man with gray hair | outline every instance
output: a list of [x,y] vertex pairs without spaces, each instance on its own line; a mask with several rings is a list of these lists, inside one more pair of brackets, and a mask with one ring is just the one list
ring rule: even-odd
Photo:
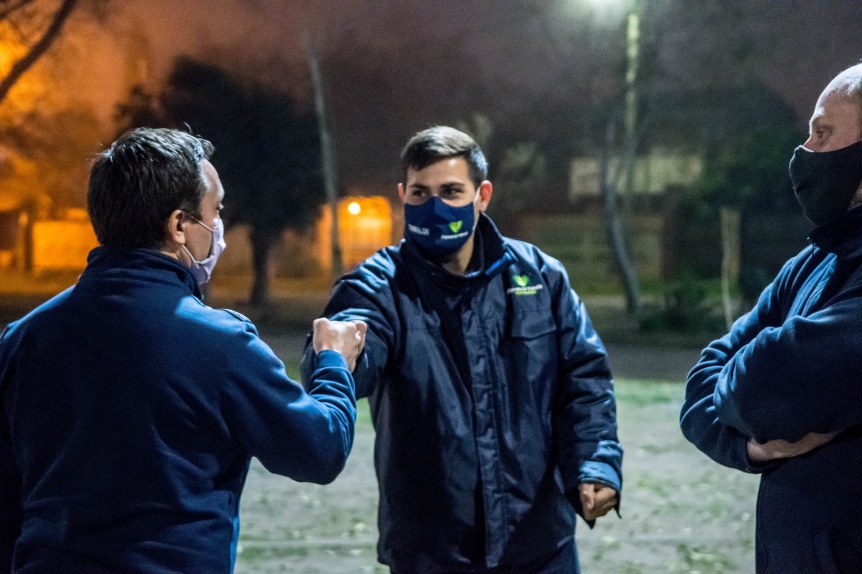
[[756,569],[759,574],[848,573],[862,571],[862,369],[862,63],[846,70],[833,79],[820,95],[810,122],[810,137],[794,151],[789,167],[795,193],[805,215],[817,226],[809,236],[811,244],[789,261],[761,295],[754,309],[735,323],[729,334],[709,345],[689,375],[681,418],[682,433],[697,447],[719,463],[748,472],[762,473],[757,509]]

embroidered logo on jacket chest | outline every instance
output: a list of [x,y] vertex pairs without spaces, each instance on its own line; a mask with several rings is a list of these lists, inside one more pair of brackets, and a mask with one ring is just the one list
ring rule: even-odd
[[507,289],[506,293],[510,295],[520,296],[525,295],[536,295],[537,292],[543,288],[543,284],[530,285],[530,279],[529,275],[523,274],[516,274],[512,276],[512,282],[517,286]]

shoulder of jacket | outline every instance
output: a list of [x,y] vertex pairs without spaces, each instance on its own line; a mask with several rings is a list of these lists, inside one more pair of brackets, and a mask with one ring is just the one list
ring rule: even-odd
[[242,314],[234,310],[226,308],[213,308],[213,310],[225,313],[242,322],[248,324],[252,324],[252,322],[249,318]]
[[210,307],[196,297],[190,297],[189,300],[197,303],[190,311],[197,319],[201,323],[217,330],[227,332],[239,330],[252,330],[256,332],[256,328],[251,320],[243,314],[231,309],[226,308]]
[[828,259],[836,257],[833,254],[810,243],[794,256],[787,260],[778,273],[776,277],[777,280],[787,280],[794,281],[802,276],[806,276]]
[[59,293],[31,310],[23,316],[16,320],[9,322],[2,331],[1,337],[9,337],[15,332],[25,329],[29,325],[35,323],[53,323],[56,319],[55,311],[59,308],[68,300],[75,287],[72,286]]
[[505,236],[504,243],[515,257],[515,263],[522,265],[526,265],[533,268],[542,275],[547,277],[551,275],[566,275],[566,270],[560,261],[552,256],[544,252],[536,246],[527,242],[506,237]]
[[339,283],[349,283],[355,285],[363,285],[373,289],[378,290],[387,285],[395,277],[398,267],[402,262],[399,246],[392,246],[381,249],[361,263],[351,271],[339,279]]
[[794,256],[789,259],[787,263],[793,265],[806,261],[812,258],[822,259],[828,256],[829,252],[813,244],[810,243],[804,247]]

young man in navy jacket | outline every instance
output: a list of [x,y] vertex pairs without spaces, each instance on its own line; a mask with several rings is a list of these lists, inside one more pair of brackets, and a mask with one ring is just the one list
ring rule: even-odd
[[689,374],[680,425],[687,439],[720,464],[750,472],[762,472],[757,508],[756,568],[758,573],[790,574],[862,572],[862,371],[862,90],[862,64],[849,68],[833,79],[819,97],[810,124],[810,138],[793,153],[789,168],[795,193],[805,215],[817,226],[809,236],[811,244],[786,263],[774,281],[762,293],[754,309],[734,323],[731,332],[704,349],[700,360]]
[[[493,194],[483,153],[469,136],[452,128],[438,127],[419,132],[402,151],[402,181],[397,188],[405,207],[405,241],[377,253],[339,280],[324,314],[338,320],[362,320],[368,324],[367,343],[355,370],[358,396],[368,396],[376,432],[375,463],[380,488],[378,559],[398,574],[507,572],[572,574],[579,570],[573,537],[575,510],[591,523],[619,504],[622,450],[617,439],[613,384],[604,348],[561,264],[530,244],[502,237],[485,213]],[[313,354],[309,348],[304,365],[310,368]]]
[[238,504],[252,455],[271,471],[302,481],[328,483],[341,471],[352,445],[355,417],[354,383],[350,372],[364,343],[364,324],[315,321],[313,343],[316,353],[308,393],[285,374],[283,364],[258,336],[254,325],[237,313],[204,305],[199,286],[208,279],[224,244],[220,211],[224,191],[209,158],[213,147],[205,140],[174,130],[138,129],[125,134],[94,162],[89,180],[88,209],[100,246],[90,253],[87,266],[77,284],[6,328],[0,339],[0,572],[230,572],[233,567],[238,531]]

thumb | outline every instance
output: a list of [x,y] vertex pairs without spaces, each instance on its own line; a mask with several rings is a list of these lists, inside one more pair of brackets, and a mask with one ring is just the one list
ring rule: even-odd
[[360,334],[365,335],[366,332],[368,327],[366,323],[362,321],[356,320],[353,321],[353,322],[357,330]]
[[582,505],[584,509],[588,511],[593,509],[595,502],[595,489],[593,484],[588,483],[579,485],[579,492]]

